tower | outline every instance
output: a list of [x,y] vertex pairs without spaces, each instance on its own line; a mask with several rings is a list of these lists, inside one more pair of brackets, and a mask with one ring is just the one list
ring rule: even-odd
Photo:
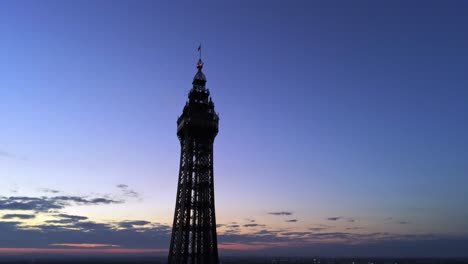
[[211,99],[209,90],[205,86],[206,78],[202,70],[204,65],[200,57],[197,66],[198,70],[192,82],[193,86],[189,93],[187,102],[183,109],[182,115],[177,119],[177,134],[181,147],[179,174],[175,210],[168,260],[168,264],[204,264],[219,263],[218,255],[215,212],[213,166],[213,144],[218,131],[219,116],[214,110],[214,104]]

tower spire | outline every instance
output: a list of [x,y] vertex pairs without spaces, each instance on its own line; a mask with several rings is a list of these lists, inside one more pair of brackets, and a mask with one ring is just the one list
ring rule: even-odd
[[202,55],[201,42],[198,48],[199,55],[199,59],[197,65],[197,70],[198,68],[200,72],[203,67]]
[[198,48],[199,55],[199,59],[196,67],[198,70],[195,76],[194,77],[193,84],[196,85],[204,86],[206,82],[206,77],[202,71],[204,64],[201,58],[201,43]]
[[201,43],[200,42],[198,49],[199,55],[199,59],[201,62],[201,56],[202,52],[201,47]]

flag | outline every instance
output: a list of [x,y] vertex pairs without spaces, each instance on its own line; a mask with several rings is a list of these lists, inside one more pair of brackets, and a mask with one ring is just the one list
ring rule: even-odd
[[198,48],[198,51],[202,50],[201,49],[201,43]]

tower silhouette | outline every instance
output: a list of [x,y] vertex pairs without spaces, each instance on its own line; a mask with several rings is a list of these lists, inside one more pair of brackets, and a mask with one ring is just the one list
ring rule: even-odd
[[218,131],[219,116],[214,110],[214,104],[211,99],[209,90],[205,86],[206,78],[202,70],[204,65],[200,57],[197,66],[198,70],[192,82],[193,86],[189,93],[187,102],[183,109],[183,114],[177,119],[177,134],[181,147],[179,175],[173,226],[168,259],[168,264],[184,264],[188,263],[201,264],[219,263],[217,244],[214,194],[213,153],[213,144]]

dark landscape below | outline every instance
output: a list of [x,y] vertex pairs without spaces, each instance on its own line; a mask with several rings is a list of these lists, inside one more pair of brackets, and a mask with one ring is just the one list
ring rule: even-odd
[[[468,263],[468,258],[422,258],[379,258],[335,258],[291,257],[220,257],[221,263],[250,263],[254,264],[267,263],[296,263],[327,264],[450,264],[455,264]],[[76,264],[92,263],[107,264],[115,263],[122,264],[147,264],[166,263],[166,257],[144,257],[132,256],[100,257],[86,257],[44,256],[1,256],[0,263],[22,264],[24,263],[47,264],[65,263]]]

